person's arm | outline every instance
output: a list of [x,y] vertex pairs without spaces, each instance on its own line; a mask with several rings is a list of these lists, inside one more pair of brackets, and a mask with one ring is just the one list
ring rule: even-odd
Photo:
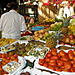
[[34,23],[34,19],[32,18],[31,18],[29,23]]
[[0,19],[0,31],[2,31],[2,27],[4,18],[3,17],[5,16],[2,15]]

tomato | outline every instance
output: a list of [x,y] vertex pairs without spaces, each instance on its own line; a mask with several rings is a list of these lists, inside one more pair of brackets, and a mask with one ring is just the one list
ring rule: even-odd
[[71,72],[75,72],[75,68],[71,68]]
[[73,52],[74,56],[75,54],[75,49]]
[[68,54],[73,54],[73,52],[74,51],[70,50],[69,49]]
[[74,69],[75,67],[75,62],[73,65]]
[[46,63],[43,64],[44,67],[48,67],[48,64]]
[[63,61],[68,61],[69,59],[65,57],[66,58],[63,57],[59,58]]
[[60,56],[64,57],[66,54],[62,49],[59,53],[59,57]]
[[73,61],[75,61],[75,57],[74,56]]
[[50,62],[56,62],[56,60],[50,59]]
[[10,60],[10,57],[5,58],[8,60]]
[[2,58],[2,54],[0,52],[0,58]]
[[63,70],[61,68],[57,67],[55,67],[55,71],[61,72]]
[[64,72],[71,72],[71,70],[69,69],[63,69]]
[[39,64],[42,65],[44,64],[44,59],[39,59]]
[[12,55],[16,58],[19,56],[16,54]]
[[70,63],[73,64],[75,63],[75,61],[71,60]]
[[55,70],[55,67],[52,66],[48,66],[49,69]]
[[50,49],[48,52],[49,53],[51,53]]
[[73,59],[74,57],[74,56],[72,53],[68,54],[69,58],[69,59]]
[[56,62],[49,62],[49,65],[52,66],[56,66],[57,65]]
[[64,65],[65,70],[66,69],[70,69],[72,66],[70,62],[65,62]]
[[57,56],[53,56],[50,58],[56,60],[60,58]]
[[42,67],[44,63],[43,62],[39,62],[39,63]]
[[39,62],[44,62],[44,59],[39,59]]
[[57,64],[56,65],[56,60],[51,59],[49,63],[50,66],[56,66]]
[[50,60],[51,59],[47,58],[46,57],[45,62],[50,62]]
[[47,53],[46,57],[49,58],[53,55],[51,53]]
[[63,61],[59,60],[57,60],[57,65],[60,67],[64,65]]
[[[61,66],[62,71],[65,67],[63,66],[65,65]],[[63,61],[63,63],[64,63],[64,62]]]
[[5,58],[6,56],[6,54],[2,54],[2,56],[0,57]]
[[55,48],[51,49],[52,56],[53,55],[57,55],[57,50],[58,49]]

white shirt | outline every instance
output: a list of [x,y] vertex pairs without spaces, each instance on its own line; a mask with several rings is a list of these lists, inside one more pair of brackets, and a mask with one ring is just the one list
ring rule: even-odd
[[[65,18],[67,14],[67,17],[71,16],[70,13],[71,15],[70,10],[67,5],[66,7],[65,5],[64,10],[64,14],[63,15]],[[65,16],[65,14],[66,14],[66,15]]]
[[26,30],[26,26],[25,21],[23,16],[18,13],[14,10],[10,10],[9,12],[5,13],[1,16],[0,23],[0,29],[2,32],[2,37],[4,38],[8,38],[19,39],[20,37],[20,35],[21,31],[25,31]]
[[74,14],[74,8],[70,6],[68,9],[68,6],[65,6],[64,9],[64,15],[62,16],[66,17],[65,14],[67,14],[67,17],[75,15]]

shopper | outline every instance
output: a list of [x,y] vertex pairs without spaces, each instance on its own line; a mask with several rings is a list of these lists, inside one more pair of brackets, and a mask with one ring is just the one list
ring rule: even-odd
[[18,7],[18,3],[14,2],[9,3],[7,5],[7,9],[8,7],[9,11],[5,13],[1,16],[0,23],[0,29],[2,32],[2,38],[9,38],[16,39],[20,39],[20,35],[21,31],[25,31],[26,30],[26,26],[25,22],[24,17],[17,12]]
[[71,16],[74,15],[74,11],[73,4],[69,4],[69,1],[68,4],[64,4],[64,12],[63,16],[66,17],[66,18]]
[[26,24],[33,24],[34,23],[34,19],[33,18],[28,15],[30,14],[27,14],[23,17],[25,17]]

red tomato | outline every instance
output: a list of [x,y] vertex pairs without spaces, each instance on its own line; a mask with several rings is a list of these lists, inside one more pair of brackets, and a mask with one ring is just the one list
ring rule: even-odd
[[72,66],[70,62],[64,62],[64,68],[66,69],[70,69]]
[[51,49],[52,56],[53,55],[57,55],[57,50],[58,49],[55,48]]
[[57,56],[53,56],[50,58],[56,60],[60,58]]
[[48,64],[46,63],[43,64],[44,67],[48,67]]
[[50,62],[56,62],[56,60],[50,59]]
[[75,62],[73,65],[74,69],[75,67]]
[[16,54],[12,55],[16,58],[19,56]]
[[65,61],[65,62],[69,60],[69,58],[68,60],[65,56],[65,58],[63,57],[59,58],[63,61]]
[[39,59],[39,64],[43,66],[44,62],[44,59]]
[[51,53],[47,53],[46,57],[49,58],[53,55]]
[[61,72],[63,70],[61,68],[57,67],[55,67],[55,71]]
[[69,59],[73,59],[74,57],[75,56],[71,53],[72,54],[68,54],[69,58]]
[[75,72],[75,68],[71,68],[71,72]]
[[73,64],[75,63],[75,61],[71,60],[70,63]]
[[46,57],[45,62],[50,62],[50,60],[51,59],[47,58]]
[[49,65],[52,66],[56,66],[57,65],[56,62],[49,62]]
[[75,61],[75,57],[74,56],[73,61]]
[[59,57],[60,56],[64,57],[66,54],[62,49],[59,53]]
[[69,69],[63,69],[64,72],[71,72],[71,70]]
[[49,69],[55,70],[55,67],[52,66],[48,66]]
[[73,52],[74,56],[75,54],[75,49]]
[[56,66],[57,64],[56,65],[56,60],[51,59],[49,63],[50,66]]
[[50,49],[48,52],[49,53],[51,53]]
[[57,60],[57,65],[60,67],[64,65],[63,61],[59,60]]
[[73,54],[73,52],[74,51],[70,50],[69,49],[68,54]]
[[63,66],[65,65],[61,66],[62,71],[65,67]]

